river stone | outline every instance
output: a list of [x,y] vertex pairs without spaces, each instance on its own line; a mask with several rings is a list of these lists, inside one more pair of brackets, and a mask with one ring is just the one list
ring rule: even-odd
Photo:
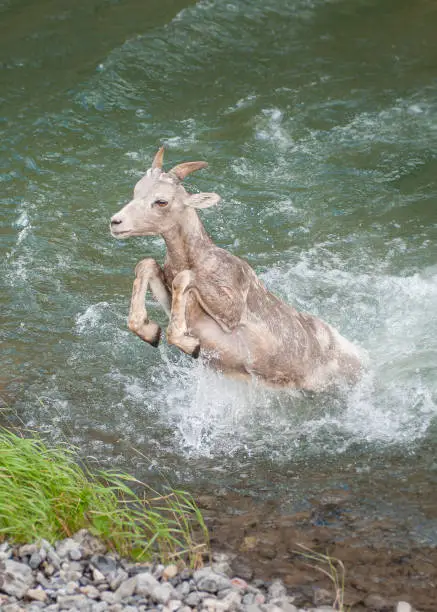
[[199,590],[206,591],[210,593],[216,593],[220,590],[228,588],[231,588],[231,580],[225,575],[216,573],[209,568],[205,568],[198,570],[194,573],[193,578],[196,585]]
[[93,555],[90,560],[90,563],[103,574],[106,576],[111,573],[116,572],[118,568],[116,560],[112,557],[103,555]]
[[83,558],[88,558],[95,554],[105,554],[106,550],[106,547],[101,540],[91,535],[86,529],[82,529],[75,534],[72,538],[79,544],[82,554]]
[[43,560],[44,560],[39,552],[34,552],[31,556],[28,563],[31,568],[34,569],[38,569],[41,564]]
[[382,612],[386,610],[392,610],[392,606],[388,602],[388,601],[378,594],[369,594],[364,601],[364,604],[369,608],[378,612]]
[[412,607],[410,603],[403,601],[399,601],[396,606],[395,611],[396,612],[414,612],[414,608]]
[[240,605],[242,600],[242,595],[238,592],[233,590],[225,596],[221,601],[227,605],[227,609],[232,611],[238,609]]
[[245,607],[245,612],[263,612],[262,608],[259,606],[255,604],[250,604]]
[[12,603],[2,606],[2,609],[1,607],[2,612],[23,612],[23,608],[18,604],[16,603]]
[[182,607],[182,601],[177,599],[171,599],[167,604],[165,608],[168,612],[175,612]]
[[136,594],[143,596],[151,596],[154,589],[159,586],[159,582],[150,572],[144,572],[136,575]]
[[253,571],[245,561],[238,557],[237,557],[232,560],[231,566],[234,575],[247,581],[253,579]]
[[92,574],[93,578],[93,581],[96,583],[102,583],[106,581],[104,574],[98,569],[92,566],[91,567]]
[[27,590],[33,586],[34,582],[34,577],[31,569],[25,564],[8,559],[8,560],[0,562],[0,590],[19,599],[23,597]]
[[206,598],[209,597],[210,594],[206,592],[198,591],[191,591],[185,599],[184,602],[186,605],[192,607],[190,608],[198,607],[201,601]]
[[187,596],[190,591],[190,586],[188,582],[187,581],[183,581],[175,588],[175,592],[178,598],[183,599]]
[[46,592],[40,586],[36,588],[31,588],[27,590],[26,596],[31,599],[37,601],[44,602],[47,600],[48,596]]
[[205,609],[212,611],[222,612],[226,612],[229,608],[227,603],[222,600],[218,600],[214,598],[210,597],[207,597],[209,598],[205,598],[202,602],[202,605],[203,609],[207,608]]
[[57,604],[58,602],[60,610],[68,610],[73,609],[80,610],[80,612],[91,612],[91,602],[84,595],[80,594],[81,595],[67,595],[58,597]]
[[[52,545],[46,540],[42,538],[41,543],[41,547],[46,553],[48,562],[56,569],[59,570],[61,567],[61,560],[59,556],[56,552]],[[46,572],[47,574],[47,567]]]
[[32,544],[26,544],[21,546],[18,550],[18,556],[21,558],[28,556],[30,557],[34,553],[38,552],[38,546],[34,543]]
[[104,612],[108,609],[108,605],[106,602],[102,601],[98,602],[94,602],[92,605],[92,609],[91,607],[92,612]]
[[100,592],[95,586],[91,585],[87,585],[80,588],[80,592],[85,595],[89,598],[94,599],[98,599],[100,596]]
[[115,593],[116,601],[119,602],[123,599],[131,596],[135,592],[137,584],[137,577],[132,577],[122,582],[118,588]]
[[152,599],[157,602],[165,605],[171,599],[176,597],[173,586],[168,583],[159,584],[153,591],[151,594]]
[[56,552],[61,559],[64,559],[69,556],[72,550],[79,550],[79,543],[71,538],[67,538],[63,540],[58,542],[56,546]]
[[118,568],[116,572],[110,574],[106,577],[109,579],[109,583],[110,587],[113,591],[116,591],[118,587],[119,587],[121,583],[129,578],[129,576],[127,572],[121,568]]
[[111,591],[102,591],[104,592],[100,592],[100,599],[108,604],[112,604],[117,602],[115,594]]
[[162,576],[163,580],[169,580],[177,576],[179,572],[178,567],[174,564],[170,564],[165,567],[162,573]]

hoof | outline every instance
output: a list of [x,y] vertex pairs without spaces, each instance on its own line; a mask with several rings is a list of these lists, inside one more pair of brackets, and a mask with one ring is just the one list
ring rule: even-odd
[[155,348],[157,348],[160,342],[161,336],[161,329],[159,326],[155,337],[153,340],[148,340],[149,344]]
[[129,321],[129,329],[139,336],[143,341],[148,343],[154,347],[156,347],[159,345],[161,334],[161,329],[156,323],[152,322],[142,322],[138,324],[134,321]]
[[198,339],[188,334],[174,334],[174,332],[167,330],[167,337],[168,343],[174,345],[180,349],[188,355],[192,356],[194,358],[198,358],[200,351],[200,343]]

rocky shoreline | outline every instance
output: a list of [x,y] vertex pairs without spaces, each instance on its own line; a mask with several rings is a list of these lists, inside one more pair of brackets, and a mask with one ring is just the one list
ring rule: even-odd
[[[63,610],[82,612],[143,612],[151,610],[158,612],[234,612],[299,612],[306,609],[315,612],[329,612],[340,609],[334,606],[335,593],[324,589],[315,589],[312,602],[300,603],[291,589],[287,589],[281,580],[264,581],[259,579],[248,581],[235,574],[230,563],[231,557],[224,553],[214,553],[211,564],[195,570],[173,564],[165,565],[132,562],[121,558],[115,553],[108,552],[102,542],[82,529],[72,537],[57,542],[55,546],[44,540],[16,547],[6,541],[0,545],[0,611],[5,612],[57,612]],[[410,603],[400,601],[388,608],[383,600],[368,601],[368,610],[404,612],[415,612]]]

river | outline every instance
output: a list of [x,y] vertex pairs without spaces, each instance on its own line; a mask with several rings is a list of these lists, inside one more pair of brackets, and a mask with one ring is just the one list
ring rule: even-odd
[[[90,462],[129,471],[148,481],[164,480],[197,491],[239,493],[274,503],[285,512],[309,508],[314,498],[333,491],[347,491],[353,507],[372,517],[389,517],[419,543],[437,544],[437,36],[437,7],[434,1],[380,0],[229,0],[163,0],[159,3],[130,0],[53,1],[5,0],[0,2],[1,77],[0,116],[2,162],[0,226],[1,392],[5,404],[26,426],[46,433],[52,440],[73,443]],[[206,159],[210,167],[186,181],[192,190],[217,191],[224,198],[219,206],[200,213],[215,242],[247,260],[271,290],[299,308],[324,318],[368,352],[369,370],[354,390],[316,394],[277,392],[225,379],[163,343],[155,350],[129,332],[126,323],[135,263],[148,255],[162,261],[165,247],[159,238],[111,239],[108,227],[110,217],[131,197],[132,188],[164,142],[168,167],[185,160]],[[149,302],[153,318],[164,324],[163,315]]]

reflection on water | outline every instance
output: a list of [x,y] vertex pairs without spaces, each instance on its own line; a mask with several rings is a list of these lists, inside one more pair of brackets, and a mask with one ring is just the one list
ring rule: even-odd
[[[164,476],[194,487],[243,491],[257,499],[272,498],[284,508],[305,506],[312,497],[333,487],[348,487],[358,509],[394,516],[420,539],[431,540],[436,518],[429,502],[436,485],[437,337],[436,199],[437,89],[430,67],[435,59],[437,10],[433,3],[317,2],[217,2],[184,3],[168,0],[154,10],[133,3],[81,3],[55,12],[50,3],[39,3],[39,16],[33,23],[22,15],[20,0],[3,6],[3,24],[16,25],[16,37],[4,37],[7,60],[2,92],[3,206],[0,212],[1,247],[2,376],[10,404],[25,424],[79,445],[82,453],[108,465],[122,466],[147,479]],[[163,259],[163,244],[157,237],[117,242],[109,238],[108,219],[128,197],[160,142],[166,142],[169,165],[187,159],[208,159],[211,167],[191,181],[189,188],[220,192],[224,203],[201,214],[216,242],[248,260],[271,290],[297,306],[329,321],[367,353],[368,371],[357,387],[319,395],[270,390],[225,379],[163,344],[155,351],[128,332],[126,322],[134,265],[145,255]],[[153,317],[165,325],[165,317],[150,304]],[[87,17],[94,26],[82,30]]]

